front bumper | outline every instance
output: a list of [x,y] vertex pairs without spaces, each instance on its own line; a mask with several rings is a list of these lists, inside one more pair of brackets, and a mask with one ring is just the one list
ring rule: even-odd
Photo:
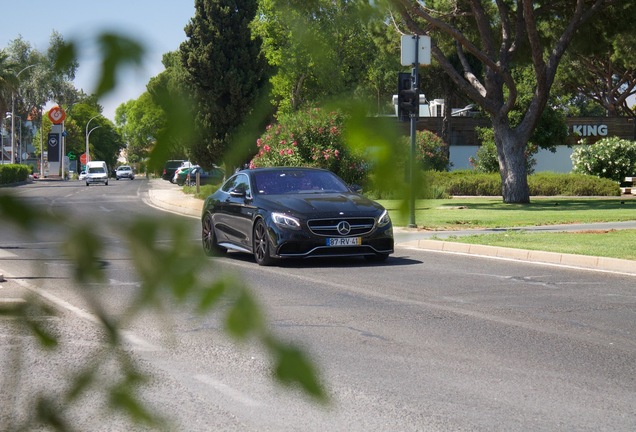
[[301,258],[324,257],[369,256],[386,255],[394,253],[394,242],[392,226],[390,224],[384,227],[377,227],[368,234],[360,236],[362,244],[345,246],[327,246],[328,236],[319,236],[303,230],[297,230],[281,229],[277,227],[270,227],[270,239],[272,239],[272,256],[279,258]]

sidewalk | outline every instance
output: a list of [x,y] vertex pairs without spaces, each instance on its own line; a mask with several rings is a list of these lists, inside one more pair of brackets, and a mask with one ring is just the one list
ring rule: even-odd
[[[614,272],[632,275],[636,276],[636,261],[610,258],[527,250],[510,248],[449,242],[436,239],[454,236],[495,233],[505,231],[509,229],[486,229],[455,231],[429,231],[395,227],[394,232],[396,246],[448,253],[465,254],[556,265],[600,271]],[[202,211],[203,201],[190,195],[183,193],[181,188],[162,179],[150,179],[149,184],[149,196],[150,204],[163,210],[196,218],[200,218]],[[626,222],[526,227],[514,228],[518,230],[552,232],[575,231],[594,229],[636,229],[636,221]],[[435,235],[435,240],[431,239]]]

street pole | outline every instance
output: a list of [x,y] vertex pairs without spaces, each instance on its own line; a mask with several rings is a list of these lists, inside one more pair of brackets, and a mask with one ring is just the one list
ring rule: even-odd
[[91,122],[94,118],[95,119],[101,115],[97,113],[97,115],[90,118],[86,124],[86,163],[88,163],[91,159],[89,153],[90,150],[88,144],[88,136],[97,128],[91,129],[91,132],[88,131],[88,126]]
[[418,57],[419,49],[419,36],[414,34],[415,44],[415,56],[412,70],[411,85],[411,89],[415,91],[416,111],[410,113],[410,183],[409,216],[409,223],[408,227],[413,228],[417,227],[415,220],[415,191],[416,187],[415,180],[415,171],[416,165],[415,161],[416,147],[416,143],[417,121],[419,117],[419,86],[418,67],[419,61]]
[[[12,109],[11,113],[12,117],[11,132],[11,163],[14,164],[15,162],[15,133],[14,135],[15,127],[14,117],[15,103],[15,93],[12,89]],[[18,79],[19,75],[26,70],[37,65],[33,64],[25,67],[16,74],[16,79]]]

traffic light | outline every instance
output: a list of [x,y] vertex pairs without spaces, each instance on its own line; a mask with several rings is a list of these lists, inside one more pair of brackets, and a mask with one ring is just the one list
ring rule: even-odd
[[419,115],[419,93],[417,87],[417,83],[412,83],[412,75],[408,73],[398,73],[398,118],[402,121],[408,121],[411,113],[415,113],[416,117]]

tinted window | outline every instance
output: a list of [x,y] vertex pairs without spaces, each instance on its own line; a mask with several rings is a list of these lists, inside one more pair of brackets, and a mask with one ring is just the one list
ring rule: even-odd
[[236,175],[228,180],[223,186],[222,189],[223,191],[228,193],[235,189],[242,188],[245,192],[248,197],[251,193],[248,175],[240,173]]
[[296,193],[310,193],[347,192],[347,186],[340,179],[330,172],[326,171],[300,170],[281,170],[277,171],[266,171],[255,173],[255,189],[258,193],[270,195]]

